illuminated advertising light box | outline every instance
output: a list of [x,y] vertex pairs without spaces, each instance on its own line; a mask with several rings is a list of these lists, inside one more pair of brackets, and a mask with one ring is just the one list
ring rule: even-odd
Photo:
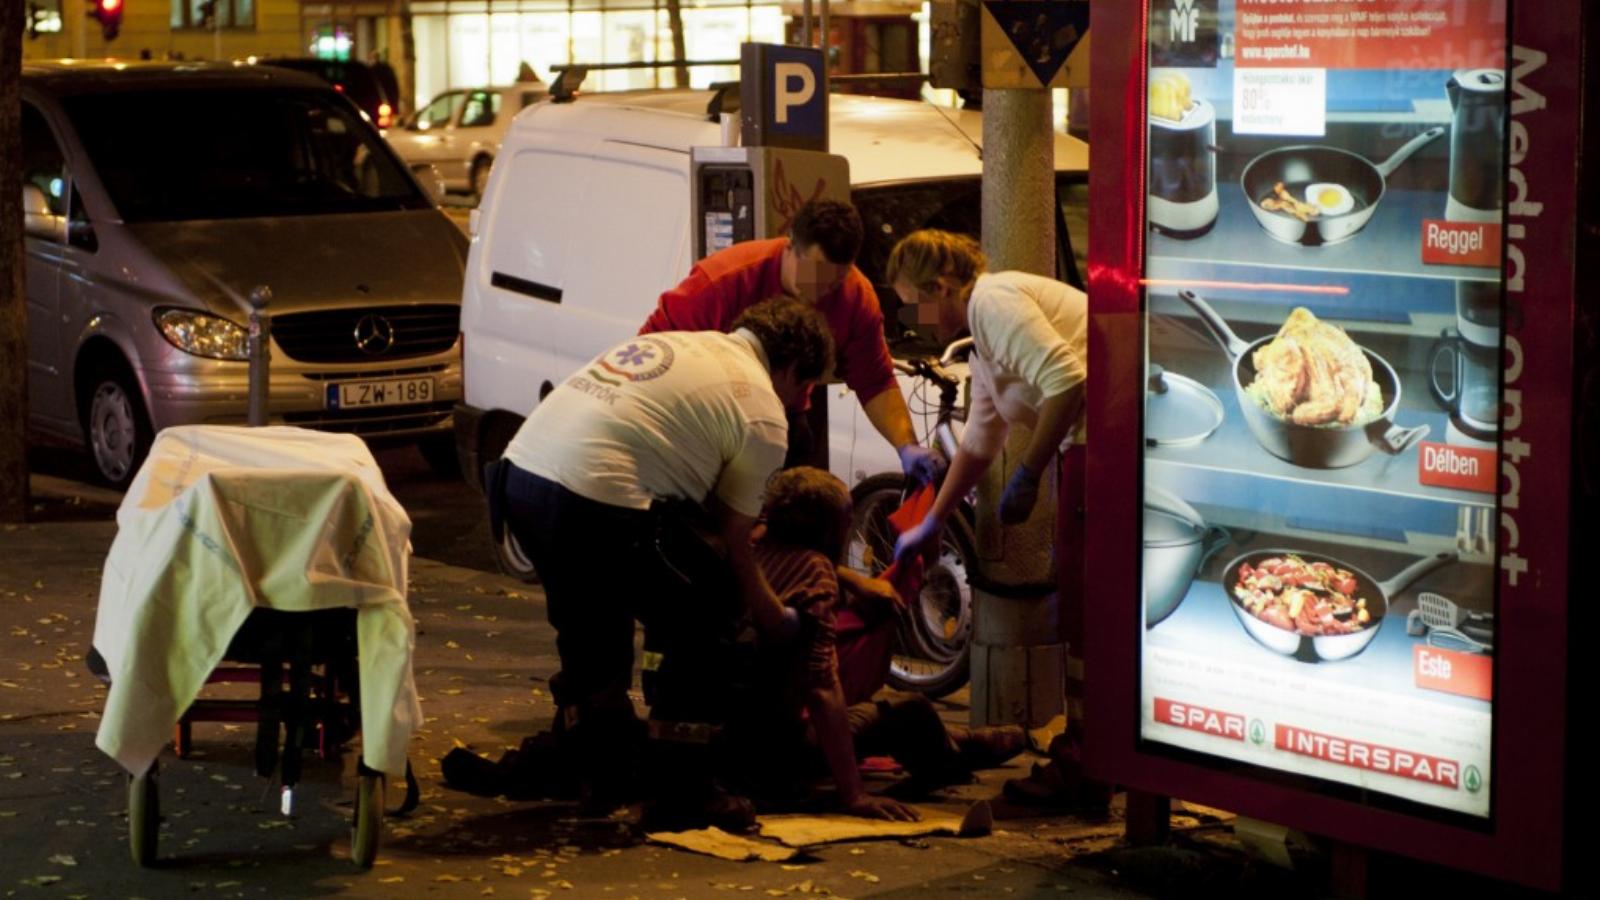
[[[1578,110],[1561,72],[1576,72],[1576,51],[1548,21],[1522,32],[1510,0],[1151,0],[1097,11],[1093,97],[1096,158],[1118,161],[1091,180],[1091,435],[1087,577],[1098,591],[1138,601],[1088,605],[1092,757],[1121,781],[1224,804],[1245,783],[1271,785],[1254,814],[1375,846],[1383,828],[1413,827],[1417,855],[1452,860],[1474,842],[1497,848],[1540,814],[1517,795],[1528,780],[1526,726],[1555,722],[1542,740],[1560,738],[1560,674],[1528,639],[1539,631],[1565,646],[1552,610],[1565,609],[1564,547],[1541,547],[1549,577],[1529,580],[1530,527],[1559,540],[1570,486],[1564,445],[1530,476],[1525,390],[1546,383],[1548,449],[1570,432],[1570,362],[1559,353],[1530,365],[1534,347],[1570,348],[1571,284],[1544,282],[1547,317],[1526,317],[1532,253],[1572,272],[1570,241],[1547,239],[1574,222],[1567,198],[1559,211],[1530,202],[1530,150],[1537,145],[1556,170],[1577,151],[1569,130]],[[1523,512],[1528,477],[1544,480],[1552,502],[1536,524]],[[1551,35],[1543,48],[1514,42],[1516,33]],[[1281,811],[1300,797],[1303,822]]]

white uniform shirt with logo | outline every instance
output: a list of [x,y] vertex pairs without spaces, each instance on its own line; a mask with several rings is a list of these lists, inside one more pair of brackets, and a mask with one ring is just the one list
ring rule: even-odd
[[[975,353],[970,361],[971,403],[962,440],[963,447],[980,458],[994,458],[1003,447],[1011,423],[1035,428],[1042,401],[1083,384],[1086,374],[1087,299],[1084,292],[1056,280],[1021,272],[1010,271],[980,275],[969,299],[967,315]],[[1081,417],[1063,444],[1063,449],[1082,431]]]
[[788,441],[785,409],[774,391],[760,342],[743,329],[732,334],[712,332],[665,332],[631,338],[582,367],[548,395],[532,413],[506,449],[505,456],[519,468],[556,482],[587,499],[624,508],[645,509],[655,500],[705,501],[711,494],[742,515],[759,514],[767,481],[783,462]]

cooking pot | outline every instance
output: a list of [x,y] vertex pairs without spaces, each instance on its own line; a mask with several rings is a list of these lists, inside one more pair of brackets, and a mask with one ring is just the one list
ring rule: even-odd
[[1190,505],[1172,493],[1147,483],[1145,487],[1143,545],[1143,585],[1146,628],[1152,627],[1172,614],[1187,594],[1194,578],[1206,561],[1229,542],[1230,535],[1220,527],[1208,526]]
[[1249,343],[1238,337],[1208,303],[1187,289],[1177,295],[1193,309],[1232,362],[1232,373],[1237,399],[1247,424],[1261,445],[1272,454],[1297,465],[1314,468],[1341,468],[1361,463],[1377,449],[1394,456],[1405,452],[1425,439],[1431,429],[1426,425],[1403,429],[1394,422],[1400,399],[1400,381],[1395,371],[1382,357],[1362,347],[1383,400],[1383,412],[1366,425],[1320,426],[1301,425],[1281,419],[1264,408],[1246,389],[1255,381],[1254,352],[1276,338],[1272,333]]

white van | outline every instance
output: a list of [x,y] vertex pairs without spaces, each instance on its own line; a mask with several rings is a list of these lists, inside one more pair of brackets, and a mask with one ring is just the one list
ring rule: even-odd
[[[576,367],[638,330],[665,291],[687,275],[691,267],[690,148],[723,142],[712,91],[674,90],[581,95],[569,103],[541,103],[522,111],[512,124],[472,222],[462,310],[465,398],[454,415],[458,449],[466,477],[477,483],[482,463],[497,457],[537,402]],[[918,101],[838,95],[831,98],[831,150],[849,160],[853,200],[863,216],[867,239],[857,264],[876,286],[895,355],[938,353],[938,348],[918,343],[899,323],[900,302],[881,276],[889,251],[900,237],[921,227],[979,234],[982,116],[971,110],[942,110]],[[896,454],[871,425],[843,384],[828,387],[832,471],[851,486],[880,472],[900,471]],[[1060,133],[1056,137],[1059,267],[1063,279],[1079,284],[1086,244],[1087,144]]]

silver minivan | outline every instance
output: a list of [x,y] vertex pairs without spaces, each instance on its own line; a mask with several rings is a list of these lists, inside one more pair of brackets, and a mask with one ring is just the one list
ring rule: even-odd
[[434,466],[448,469],[454,458],[450,411],[462,395],[458,314],[467,242],[352,103],[312,76],[270,67],[82,62],[23,66],[21,127],[28,336],[28,425],[33,432],[88,445],[101,478],[119,488],[130,480],[159,429],[176,424],[241,424],[246,420],[248,298],[268,294],[272,333],[269,412],[272,422],[361,435],[371,440],[417,443]]

